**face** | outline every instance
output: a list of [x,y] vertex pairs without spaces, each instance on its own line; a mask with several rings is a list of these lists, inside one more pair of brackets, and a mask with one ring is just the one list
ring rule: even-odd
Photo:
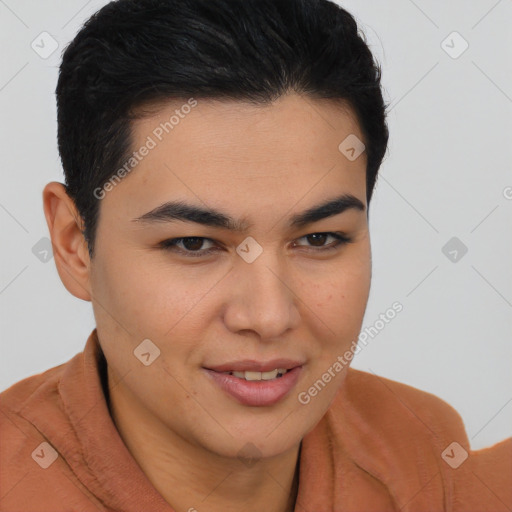
[[[109,364],[109,375],[116,380],[115,392],[129,396],[129,402],[142,410],[146,420],[195,446],[224,457],[235,457],[251,442],[263,457],[271,457],[295,446],[322,418],[342,383],[348,366],[332,371],[333,365],[350,347],[360,331],[370,288],[371,258],[366,204],[365,153],[351,161],[337,147],[351,134],[364,139],[352,112],[326,100],[312,100],[289,94],[267,107],[237,102],[198,100],[194,108],[179,108],[186,102],[169,104],[154,114],[134,122],[133,150],[152,147],[129,173],[106,193],[101,201],[94,257],[91,261],[89,283],[100,343]],[[308,391],[331,367],[331,378],[313,394]],[[168,133],[161,127],[178,109],[181,113]],[[331,207],[304,218],[303,214],[333,200]],[[193,208],[216,211],[218,215],[196,215],[190,220]],[[281,378],[274,375],[277,368],[289,369]],[[189,208],[159,207],[176,202]],[[264,372],[265,381],[245,380],[259,377],[258,370]],[[232,376],[223,372],[250,371]]]

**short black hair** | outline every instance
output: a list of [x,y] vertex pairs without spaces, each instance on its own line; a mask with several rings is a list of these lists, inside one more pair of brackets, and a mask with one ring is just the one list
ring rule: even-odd
[[137,109],[167,100],[193,98],[237,100],[257,104],[268,104],[288,92],[295,92],[313,99],[327,98],[348,104],[355,112],[364,140],[367,161],[366,178],[367,200],[369,205],[379,169],[386,151],[389,136],[386,121],[386,109],[381,90],[381,71],[352,15],[330,0],[115,0],[106,5],[88,19],[63,53],[56,90],[59,151],[65,176],[66,191],[75,204],[83,222],[83,233],[92,258],[100,203],[95,193],[130,157],[132,141],[132,121],[138,117]]

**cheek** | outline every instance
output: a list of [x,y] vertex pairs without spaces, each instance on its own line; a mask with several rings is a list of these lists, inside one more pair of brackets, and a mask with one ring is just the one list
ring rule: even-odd
[[317,308],[311,317],[311,325],[315,326],[314,338],[315,342],[311,351],[311,362],[304,379],[304,383],[297,396],[298,401],[304,408],[305,419],[309,415],[316,417],[322,416],[328,408],[342,384],[352,360],[353,354],[361,328],[369,293],[371,278],[370,258],[362,257],[349,264],[347,260],[345,265],[336,272],[336,276],[329,280],[329,287],[322,294],[317,291],[315,304]]
[[323,293],[318,289],[316,305],[330,327],[332,323],[332,330],[340,335],[339,328],[351,330],[362,322],[369,295],[371,279],[371,260],[367,251],[358,250],[354,257],[343,261],[331,272],[326,280],[327,284],[323,289]]
[[371,259],[368,251],[363,248],[354,253],[354,258],[347,258],[334,270],[327,281],[328,285],[322,288],[316,285],[315,314],[311,316],[311,321],[315,328],[314,337],[317,341],[315,355],[314,374],[321,374],[336,361],[337,357],[342,355],[356,343],[361,329],[369,295],[371,279]]
[[166,332],[196,304],[201,291],[196,289],[172,268],[159,265],[151,265],[142,253],[126,251],[122,253],[110,253],[107,258],[103,253],[98,260],[91,275],[91,282],[95,299],[116,320],[123,323],[129,331],[137,335],[158,337]]

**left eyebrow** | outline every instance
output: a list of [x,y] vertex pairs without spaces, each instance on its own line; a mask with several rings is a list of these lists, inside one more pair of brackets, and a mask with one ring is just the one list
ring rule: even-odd
[[[142,215],[132,221],[148,223],[181,221],[186,222],[192,222],[208,226],[226,229],[231,231],[245,233],[253,226],[245,219],[237,220],[222,211],[206,208],[180,201],[169,201]],[[351,210],[365,211],[366,207],[363,202],[352,194],[344,194],[293,215],[290,219],[289,225],[293,228],[301,228],[318,221]]]

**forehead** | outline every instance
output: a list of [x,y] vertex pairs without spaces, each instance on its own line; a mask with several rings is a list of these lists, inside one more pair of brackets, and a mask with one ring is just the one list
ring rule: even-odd
[[[133,122],[132,127],[135,145],[142,143],[147,136],[151,136],[159,144],[177,146],[186,141],[197,149],[208,150],[212,153],[241,152],[252,149],[257,150],[259,145],[264,144],[267,153],[272,151],[267,145],[272,142],[280,142],[279,146],[274,146],[273,156],[279,154],[289,158],[287,151],[306,153],[317,147],[322,138],[328,144],[344,133],[356,134],[362,141],[363,137],[353,109],[345,102],[326,99],[316,99],[290,92],[271,103],[257,104],[233,100],[197,99],[191,98],[158,103],[144,108],[147,115]],[[213,141],[221,143],[221,146],[210,146]],[[235,154],[226,154],[226,158],[233,158]],[[307,144],[298,148],[298,143]]]
[[[108,196],[108,202],[129,211],[134,215],[141,215],[150,208],[173,198],[191,198],[195,201],[238,211],[242,206],[248,213],[250,204],[257,209],[292,206],[304,197],[305,205],[316,202],[330,194],[351,193],[366,202],[366,157],[364,153],[354,161],[348,160],[337,147],[350,135],[364,140],[354,112],[348,106],[328,100],[318,100],[291,93],[270,104],[256,105],[241,101],[209,100],[176,100],[151,107],[151,114],[132,122],[132,151],[145,154],[114,192]],[[126,201],[128,196],[135,200]]]

